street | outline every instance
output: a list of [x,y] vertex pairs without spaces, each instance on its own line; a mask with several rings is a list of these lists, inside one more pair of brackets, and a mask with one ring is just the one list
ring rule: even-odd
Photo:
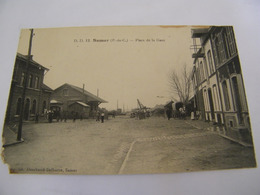
[[175,119],[168,120],[162,117],[153,117],[142,120],[137,120],[124,115],[104,121],[104,123],[97,122],[93,119],[72,121],[47,123],[29,123],[24,125],[22,138],[23,137],[25,141],[19,144],[6,147],[4,151],[4,156],[5,162],[9,164],[11,173],[75,174],[143,174],[166,173],[193,171],[212,170],[256,167],[253,147],[245,147],[219,136],[216,132],[208,130],[207,126],[205,122],[199,121],[183,120]]

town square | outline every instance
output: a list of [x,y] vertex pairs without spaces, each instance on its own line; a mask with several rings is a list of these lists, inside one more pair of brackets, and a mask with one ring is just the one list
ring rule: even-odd
[[[21,31],[20,43],[16,57],[3,131],[3,161],[9,165],[10,173],[69,174],[102,175],[167,173],[246,168],[256,168],[253,139],[249,113],[233,26],[191,26],[181,27],[149,26],[147,27],[93,27],[50,29],[25,29]],[[89,38],[84,41],[81,37],[87,34]]]

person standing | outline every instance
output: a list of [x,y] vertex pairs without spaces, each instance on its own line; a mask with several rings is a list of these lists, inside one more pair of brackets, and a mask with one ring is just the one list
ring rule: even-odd
[[104,123],[104,116],[105,116],[104,112],[102,112],[101,117],[101,123]]
[[96,116],[96,121],[99,122],[100,120],[100,112],[98,110]]
[[77,115],[74,111],[73,116],[73,122],[75,122],[77,117]]
[[49,123],[52,123],[53,117],[53,111],[51,109],[48,114],[48,117]]
[[171,110],[168,108],[167,107],[166,114],[169,121],[171,117]]
[[39,113],[36,113],[35,118],[35,123],[38,123],[39,119]]

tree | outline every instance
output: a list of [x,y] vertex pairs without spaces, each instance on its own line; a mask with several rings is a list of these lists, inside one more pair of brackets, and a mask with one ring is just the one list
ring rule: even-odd
[[192,84],[192,69],[188,68],[187,69],[186,63],[183,67],[183,68],[180,73],[175,70],[172,70],[169,74],[169,82],[171,91],[173,94],[173,99],[176,101],[180,101],[184,103],[184,105],[187,105],[189,100],[191,96],[192,88],[191,90]]

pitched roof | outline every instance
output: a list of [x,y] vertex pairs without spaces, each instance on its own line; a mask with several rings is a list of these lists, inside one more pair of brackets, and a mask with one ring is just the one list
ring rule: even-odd
[[42,89],[49,91],[53,91],[53,89],[52,89],[43,83],[42,85]]
[[[85,90],[84,91],[84,95],[91,97],[93,99],[95,100],[93,101],[97,101],[103,103],[109,103],[105,100],[104,100],[101,98],[95,95],[94,95],[91,93]],[[66,85],[74,89],[75,90],[76,90],[81,93],[83,93],[83,88],[78,87],[67,83],[64,84],[56,89],[55,90],[59,89],[59,88],[64,86],[65,85]]]
[[[43,66],[37,62],[32,59],[30,59],[30,64],[38,67],[39,68],[43,69],[48,71],[49,69]],[[19,59],[23,61],[27,61],[28,58],[27,55],[22,55],[24,54],[17,53],[17,54],[16,58]]]

